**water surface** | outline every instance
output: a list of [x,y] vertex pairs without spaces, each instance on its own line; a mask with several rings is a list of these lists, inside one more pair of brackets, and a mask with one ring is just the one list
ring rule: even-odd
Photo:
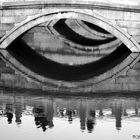
[[41,95],[41,93],[34,94],[29,91],[25,91],[21,93],[18,91],[14,91],[10,92],[5,90],[1,90],[0,95],[0,126],[1,138],[4,138],[4,140],[8,140],[12,138],[14,140],[23,140],[31,138],[35,140],[41,139],[42,140],[48,139],[51,140],[55,140],[58,138],[62,140],[68,139],[69,140],[81,139],[82,140],[86,139],[89,140],[94,139],[96,140],[105,138],[109,140],[122,140],[126,139],[127,140],[138,139],[140,134],[139,128],[140,120],[140,96],[110,96],[80,97],[76,96],[72,97]]

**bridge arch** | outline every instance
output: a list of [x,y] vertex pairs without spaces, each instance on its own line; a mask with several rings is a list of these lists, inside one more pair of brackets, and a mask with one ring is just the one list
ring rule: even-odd
[[52,20],[66,18],[70,18],[82,20],[92,23],[104,29],[112,34],[123,42],[132,52],[136,52],[140,51],[140,47],[138,43],[134,40],[132,36],[131,36],[126,32],[115,24],[109,21],[105,18],[95,13],[91,10],[84,10],[80,9],[66,10],[67,9],[55,10],[53,9],[35,16],[28,17],[26,20],[18,24],[16,24],[14,28],[7,32],[3,38],[1,38],[0,43],[0,48],[5,48],[11,44],[15,39],[27,31],[36,26],[42,23]]
[[[92,23],[106,30],[111,33],[123,42],[132,52],[136,52],[140,51],[139,45],[130,35],[125,32],[115,24],[110,22],[106,19],[95,13],[94,13],[90,10],[75,10],[77,9],[69,10],[64,9],[62,10],[54,10],[54,9],[47,12],[31,17],[28,17],[28,19],[18,24],[3,37],[0,41],[0,48],[7,48],[14,40],[27,31],[36,26],[42,23],[47,23],[47,21],[58,19],[66,18],[70,18],[82,20]],[[122,72],[123,72],[133,66],[138,60],[138,56],[136,55],[132,55],[128,56],[126,61],[124,61],[120,64],[117,64],[120,66],[114,66],[113,68],[99,76],[92,77],[89,79],[81,81],[64,81],[64,82],[60,80],[60,81],[48,78],[44,78],[43,76],[35,74],[35,73],[29,70],[18,62],[15,58],[14,60],[13,57],[6,52],[2,52],[2,56],[6,61],[8,60],[9,61],[9,65],[20,72],[20,73],[29,77],[30,78],[43,83],[52,84],[49,86],[56,88],[60,86],[64,89],[61,90],[65,90],[70,89],[73,91],[83,92],[84,91],[90,91],[93,86],[95,86],[96,87],[98,83],[102,83],[103,82],[111,77],[116,76]]]

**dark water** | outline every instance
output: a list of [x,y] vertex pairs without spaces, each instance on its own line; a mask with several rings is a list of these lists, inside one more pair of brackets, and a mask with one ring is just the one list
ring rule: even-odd
[[140,96],[133,97],[117,96],[104,97],[100,96],[92,97],[63,97],[65,96],[58,97],[43,95],[41,93],[35,94],[31,92],[27,91],[22,92],[16,91],[8,92],[10,91],[2,90],[0,92],[0,126],[1,138],[5,140],[13,139],[14,140],[22,140],[29,139],[39,140],[37,139],[46,140],[44,139],[54,140],[58,139],[64,140],[66,139],[71,140],[80,139],[82,140],[86,139],[90,140],[93,139],[97,140],[101,139],[116,140],[127,140],[138,139],[140,135],[140,130],[139,126],[140,122]]

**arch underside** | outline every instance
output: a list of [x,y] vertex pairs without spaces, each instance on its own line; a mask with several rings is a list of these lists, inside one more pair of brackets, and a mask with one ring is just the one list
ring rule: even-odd
[[[128,48],[131,52],[139,52],[139,45],[134,39],[117,26],[110,22],[106,19],[94,13],[90,13],[92,12],[87,10],[86,11],[80,10],[72,10],[68,11],[65,9],[60,11],[56,10],[56,11],[53,10],[48,13],[48,12],[29,18],[18,25],[6,34],[0,41],[1,43],[0,48],[2,49],[6,49],[11,43],[24,33],[34,27],[39,25],[43,23],[49,23],[48,21],[58,20],[63,19],[74,19],[87,22],[93,24],[102,28],[113,35],[124,43]],[[115,64],[117,65],[112,66],[107,70],[104,71],[97,75],[91,74],[90,77],[81,79],[74,79],[74,80],[69,77],[66,80],[62,78],[56,78],[55,75],[51,77],[44,76],[44,75],[39,73],[39,74],[29,68],[29,69],[19,61],[16,57],[14,58],[10,53],[5,50],[1,50],[1,56],[7,63],[21,74],[26,76],[38,82],[49,85],[53,87],[60,86],[63,88],[73,89],[73,91],[77,91],[80,87],[81,90],[86,87],[88,88],[95,85],[95,86],[100,83],[114,76],[116,76],[123,71],[128,68],[129,65],[134,65],[136,62],[138,55],[135,55],[132,57],[128,55],[122,54],[122,58],[126,58],[120,62]],[[76,75],[81,72],[76,71]],[[85,71],[84,70],[82,74],[83,76]],[[65,77],[67,77],[68,73],[67,72]],[[116,62],[112,62],[113,65]],[[54,71],[55,74],[58,71]],[[72,70],[69,72],[73,72]],[[118,48],[121,49],[121,47]],[[62,68],[61,71],[63,70]],[[59,76],[59,71],[58,74]]]

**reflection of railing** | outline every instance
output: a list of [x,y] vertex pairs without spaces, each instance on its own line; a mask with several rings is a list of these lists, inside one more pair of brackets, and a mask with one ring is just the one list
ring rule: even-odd
[[[22,115],[25,116],[30,116],[28,115],[34,116],[34,120],[37,127],[38,128],[42,128],[44,132],[45,131],[50,128],[51,128],[56,124],[53,124],[53,117],[56,118],[60,118],[66,120],[70,123],[72,123],[75,119],[79,118],[80,123],[81,127],[79,127],[83,130],[87,129],[90,132],[92,132],[94,128],[94,125],[96,125],[96,120],[110,121],[114,121],[115,118],[116,122],[116,129],[120,130],[121,128],[121,121],[127,120],[127,121],[131,120],[131,122],[134,121],[139,121],[140,114],[136,112],[134,113],[133,111],[137,109],[130,109],[129,111],[133,112],[132,113],[125,111],[126,114],[125,114],[121,112],[122,111],[118,112],[120,110],[115,110],[116,113],[114,116],[109,108],[109,110],[94,110],[96,111],[91,110],[90,109],[88,113],[87,110],[85,112],[81,112],[79,113],[79,110],[70,110],[66,108],[62,109],[58,109],[57,107],[57,111],[52,114],[46,114],[46,112],[41,109],[35,108],[32,109],[34,110],[28,110],[26,107],[25,110],[22,110]],[[7,117],[7,120],[9,124],[12,123],[13,119],[13,116],[18,116],[15,118],[15,121],[18,125],[21,124],[22,120],[22,116],[20,114],[20,116],[14,112],[9,112],[5,110],[0,110],[1,114],[0,113],[0,118],[3,117]],[[51,120],[49,115],[52,115]],[[37,111],[32,111],[35,110]],[[79,114],[77,114],[78,112]],[[13,109],[14,111],[14,108]]]
[[[8,94],[7,96],[6,96],[0,95],[0,118],[4,118],[7,117],[7,119],[8,123],[12,123],[15,118],[15,121],[19,126],[22,122],[22,117],[25,116],[33,116],[34,118],[35,124],[36,124],[38,128],[42,128],[44,132],[45,131],[50,128],[51,128],[56,124],[53,124],[53,120],[54,118],[58,118],[66,120],[70,123],[74,123],[73,120],[78,119],[79,119],[80,124],[80,128],[83,130],[87,129],[89,132],[93,132],[94,127],[97,123],[97,120],[110,121],[115,121],[116,119],[116,129],[120,130],[122,126],[122,121],[126,120],[139,121],[138,119],[140,116],[140,104],[139,99],[131,98],[121,98],[123,99],[117,98],[102,98],[88,99],[84,98],[78,99],[72,98],[68,99],[60,98],[39,98],[33,97],[29,99],[21,96],[19,99],[19,97],[9,98]],[[11,99],[9,100],[6,99]]]

